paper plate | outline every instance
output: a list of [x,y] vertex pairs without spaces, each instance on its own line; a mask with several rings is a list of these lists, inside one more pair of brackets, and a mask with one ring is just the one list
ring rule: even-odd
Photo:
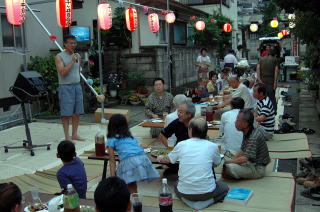
[[161,123],[165,121],[161,120],[156,119],[151,121],[154,123]]
[[[29,209],[30,205],[29,205],[24,208],[24,212],[31,212]],[[36,212],[48,212],[48,209],[44,209],[43,210],[39,210]],[[47,208],[47,205],[46,206]]]

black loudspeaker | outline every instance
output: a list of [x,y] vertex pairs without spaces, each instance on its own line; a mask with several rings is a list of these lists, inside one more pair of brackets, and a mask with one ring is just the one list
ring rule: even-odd
[[13,86],[10,88],[12,93],[21,101],[24,102],[28,102],[47,95],[46,86],[45,82],[41,75],[38,72],[34,71],[28,71],[24,72],[20,72]]

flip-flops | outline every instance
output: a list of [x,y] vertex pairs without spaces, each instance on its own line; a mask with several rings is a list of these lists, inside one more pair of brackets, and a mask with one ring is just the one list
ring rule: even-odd
[[310,188],[305,190],[301,192],[301,195],[307,198],[309,198],[315,200],[320,200],[320,187],[313,187],[315,188]]

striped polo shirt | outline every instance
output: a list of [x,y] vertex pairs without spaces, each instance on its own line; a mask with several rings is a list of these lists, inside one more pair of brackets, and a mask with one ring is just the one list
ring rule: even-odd
[[271,133],[273,133],[274,129],[275,121],[275,114],[272,102],[268,96],[267,96],[263,99],[258,101],[257,104],[257,112],[258,116],[265,115],[266,117],[266,119],[262,122],[260,124],[266,132]]

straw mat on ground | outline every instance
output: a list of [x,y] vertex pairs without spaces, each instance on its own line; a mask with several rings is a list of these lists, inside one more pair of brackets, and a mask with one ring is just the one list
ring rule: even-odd
[[[290,208],[294,191],[294,179],[287,177],[280,177],[266,176],[265,178],[254,180],[226,181],[226,182],[230,188],[238,187],[252,189],[254,192],[253,197],[251,198],[246,206],[228,203],[219,203],[201,211],[243,211],[245,212],[250,211],[254,212],[259,211],[275,211],[279,212],[284,211],[290,211]],[[157,197],[158,193],[154,191],[156,191],[160,188],[161,184],[161,180],[157,180],[150,183],[144,182],[138,184],[138,188],[140,193],[144,194],[144,199],[143,204],[147,206],[152,206],[156,207],[158,203]],[[189,210],[190,208],[180,201],[175,198],[174,203],[174,209],[182,209]],[[153,191],[152,193],[145,191]],[[172,183],[170,186],[172,187]]]
[[306,139],[294,139],[296,140],[291,140],[271,141],[267,141],[269,152],[287,152],[302,151],[309,150],[308,140]]
[[[0,154],[0,164],[1,172],[0,179],[4,179],[15,176],[26,174],[26,173],[31,174],[38,170],[42,170],[51,168],[61,164],[61,160],[56,157],[57,146],[64,138],[62,126],[61,124],[51,123],[34,122],[29,125],[33,144],[42,144],[51,143],[51,150],[47,152],[46,148],[38,148],[34,150],[35,156],[31,157],[29,151],[22,149],[10,149],[8,153],[4,153]],[[79,155],[84,151],[94,148],[94,137],[99,128],[99,125],[79,125],[79,130],[80,136],[86,138],[86,142],[79,142],[75,141],[76,150]],[[3,151],[2,145],[22,145],[22,140],[26,139],[24,126],[17,126],[6,130],[0,131],[0,137],[1,145],[0,150]]]
[[284,152],[286,151],[282,152],[269,152],[269,154],[271,158],[282,159],[289,159],[304,158],[312,157],[310,156],[312,155],[310,151],[304,150],[305,151],[300,151]]
[[289,133],[285,134],[274,134],[272,140],[270,141],[279,141],[292,140],[307,139],[307,138],[306,134],[302,133]]

